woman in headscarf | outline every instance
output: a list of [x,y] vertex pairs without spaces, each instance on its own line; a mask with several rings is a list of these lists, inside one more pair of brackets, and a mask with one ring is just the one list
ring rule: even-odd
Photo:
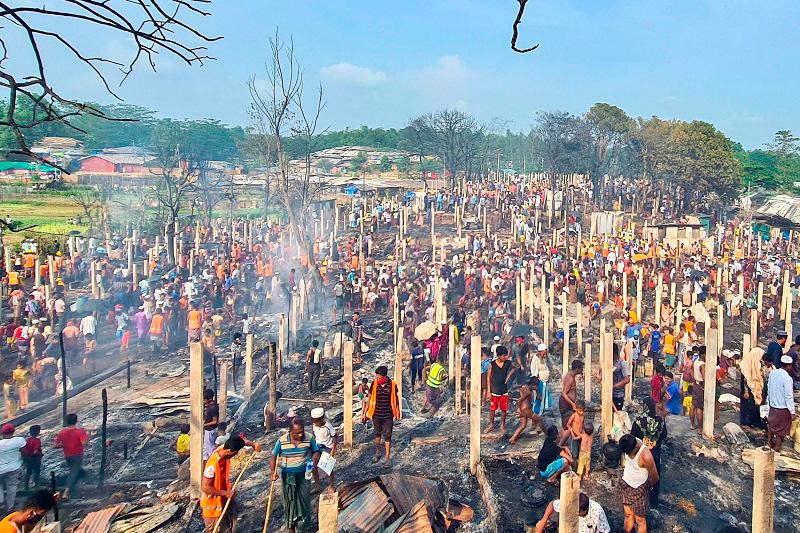
[[764,382],[761,367],[761,363],[764,353],[763,349],[755,347],[745,354],[740,363],[741,376],[740,381],[740,425],[756,428],[765,428],[764,422],[761,417],[759,408],[763,401]]

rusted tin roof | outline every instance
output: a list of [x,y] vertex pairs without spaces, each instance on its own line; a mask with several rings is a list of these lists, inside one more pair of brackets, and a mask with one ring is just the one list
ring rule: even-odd
[[444,481],[396,473],[386,474],[379,477],[398,513],[403,514],[407,513],[416,507],[417,503],[422,500],[429,511],[429,518],[432,519],[435,512],[441,510],[446,512],[449,499]]
[[370,533],[379,531],[383,528],[385,523],[394,513],[394,508],[391,504],[386,494],[375,482],[371,482],[355,497],[349,505],[340,512],[338,522],[339,531],[343,530],[353,533]]
[[88,513],[75,530],[74,533],[107,533],[113,519],[125,509],[128,504],[119,504],[96,511]]
[[420,500],[407,512],[386,528],[385,533],[433,533],[427,510],[424,501]]

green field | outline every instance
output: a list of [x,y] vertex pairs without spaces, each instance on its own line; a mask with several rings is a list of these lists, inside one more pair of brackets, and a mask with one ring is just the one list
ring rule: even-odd
[[43,193],[9,194],[2,194],[0,201],[0,217],[10,217],[21,222],[24,227],[35,225],[35,228],[17,233],[7,232],[4,238],[10,243],[18,242],[26,238],[41,238],[48,239],[66,236],[69,231],[77,230],[82,232],[87,230],[88,226],[79,226],[69,223],[68,219],[80,216],[82,211],[67,195]]
[[[70,231],[79,231],[83,233],[88,232],[88,225],[74,225],[68,220],[83,216],[83,211],[69,196],[69,191],[16,192],[0,188],[0,217],[4,218],[8,217],[21,222],[23,227],[36,226],[32,229],[16,233],[6,232],[4,239],[10,243],[17,243],[27,238],[50,239],[65,238]],[[124,205],[128,201],[135,202],[133,198],[119,196],[111,206],[111,222],[124,226],[129,222],[141,222],[140,220],[132,221],[137,211]],[[259,218],[263,213],[261,209],[234,209],[233,217]],[[226,218],[230,215],[224,203],[215,208],[214,217]],[[147,208],[148,218],[155,215],[155,209]],[[272,216],[278,216],[280,211],[271,209]],[[187,209],[181,212],[188,216],[191,211]]]

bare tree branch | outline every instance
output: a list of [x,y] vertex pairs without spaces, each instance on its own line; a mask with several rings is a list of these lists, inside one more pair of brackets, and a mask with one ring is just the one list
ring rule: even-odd
[[529,48],[518,48],[517,43],[519,32],[518,28],[522,21],[526,6],[528,0],[517,0],[519,5],[516,17],[512,27],[511,48],[514,51],[520,53],[527,53],[535,50],[539,47],[539,43]]
[[[310,218],[312,204],[327,186],[327,182],[320,180],[312,180],[311,155],[321,113],[325,106],[323,87],[319,86],[313,107],[306,107],[303,98],[303,74],[294,52],[292,40],[282,42],[276,30],[276,36],[270,40],[270,57],[265,66],[267,80],[263,85],[254,78],[249,79],[248,85],[251,95],[250,110],[257,136],[254,140],[260,145],[259,152],[263,154],[268,165],[275,159],[277,166],[277,192],[289,220],[290,230],[307,249],[310,257],[312,252],[313,225]],[[304,161],[301,171],[292,171],[284,145],[284,141],[289,135],[302,141]]]
[[[7,108],[0,118],[0,127],[10,127],[16,140],[17,148],[14,152],[53,165],[31,151],[24,132],[47,122],[57,122],[79,131],[69,119],[85,113],[117,121],[125,118],[107,117],[99,109],[63,95],[50,82],[47,75],[48,63],[42,52],[43,46],[51,42],[70,54],[79,63],[86,65],[100,81],[109,94],[119,99],[112,87],[104,67],[117,67],[122,75],[119,84],[123,83],[143,57],[151,69],[156,70],[156,57],[160,53],[175,57],[189,65],[200,64],[214,58],[208,55],[206,44],[222,38],[218,36],[209,36],[194,28],[187,19],[193,16],[205,17],[210,14],[205,8],[212,0],[127,0],[122,7],[107,0],[61,0],[60,4],[33,4],[15,6],[8,0],[0,0],[0,21],[6,34],[0,37],[0,88],[7,90]],[[63,33],[45,29],[56,25],[87,33],[108,31],[133,41],[131,59],[125,63],[87,52]],[[6,66],[10,54],[6,41],[9,28],[18,28],[25,37],[26,46],[12,47],[30,53],[34,59],[33,69],[28,73],[13,73]],[[32,107],[32,116],[29,120],[18,114],[23,104],[22,98],[28,100]]]

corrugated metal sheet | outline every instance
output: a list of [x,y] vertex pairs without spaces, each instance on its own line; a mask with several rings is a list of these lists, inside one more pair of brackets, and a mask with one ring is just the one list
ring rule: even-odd
[[373,533],[381,530],[386,522],[394,513],[394,509],[386,495],[376,482],[370,482],[349,505],[340,512],[338,522],[339,531],[343,530],[353,533]]
[[424,501],[421,500],[413,506],[411,510],[399,518],[386,529],[385,533],[433,533],[427,510]]
[[760,208],[756,212],[756,218],[760,215],[766,218],[773,217],[779,217],[787,220],[797,225],[800,225],[800,198],[784,195],[777,195],[770,199]]
[[339,491],[339,496],[340,508],[343,509],[349,506],[365,489],[371,483],[379,481],[378,477],[344,485]]
[[180,504],[174,503],[165,503],[158,505],[134,509],[119,515],[113,522],[108,533],[148,533],[156,531],[167,522],[172,519],[181,508]]
[[111,523],[117,515],[121,513],[128,505],[123,503],[106,508],[93,512],[88,513],[75,530],[74,533],[107,533]]
[[418,502],[422,500],[429,511],[429,518],[437,511],[441,510],[446,512],[449,499],[447,488],[443,481],[395,473],[380,476],[381,481],[389,495],[399,514],[405,514],[415,508]]

